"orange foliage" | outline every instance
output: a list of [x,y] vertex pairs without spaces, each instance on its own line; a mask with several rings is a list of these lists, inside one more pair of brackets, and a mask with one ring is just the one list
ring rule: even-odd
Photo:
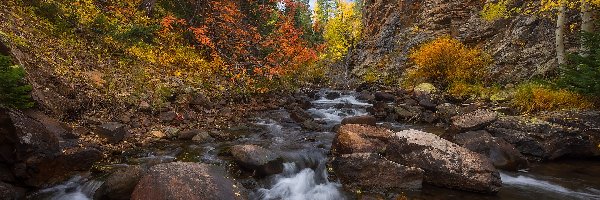
[[419,78],[425,81],[432,81],[443,86],[447,86],[452,83],[459,82],[473,83],[481,80],[485,74],[485,70],[492,62],[491,57],[479,49],[469,48],[457,40],[448,36],[444,36],[436,39],[422,45],[408,56],[417,67],[411,73],[409,78],[415,79]]

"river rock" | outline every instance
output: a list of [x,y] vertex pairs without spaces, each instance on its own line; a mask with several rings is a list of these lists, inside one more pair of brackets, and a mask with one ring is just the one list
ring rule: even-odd
[[363,91],[361,92],[357,95],[356,99],[363,101],[369,102],[375,100],[375,96],[371,93],[368,91]]
[[178,135],[178,139],[181,140],[191,140],[194,136],[198,135],[198,134],[203,131],[196,129],[191,129],[193,130],[188,130],[180,132]]
[[454,141],[458,144],[470,150],[488,156],[496,168],[515,171],[521,169],[526,169],[528,166],[528,161],[515,147],[501,138],[494,137],[486,131],[480,130],[482,131],[473,131],[459,134],[454,136]]
[[376,118],[370,115],[364,115],[362,116],[356,116],[352,117],[344,118],[341,123],[342,125],[349,124],[361,124],[365,125],[376,126],[377,120]]
[[126,135],[127,131],[126,125],[116,122],[108,122],[110,123],[105,123],[101,125],[96,127],[95,132],[100,135],[100,136],[105,138],[111,143],[117,143],[124,139],[125,135]]
[[0,200],[12,200],[23,199],[24,195],[23,193],[24,191],[22,189],[18,188],[6,183],[0,181]]
[[131,200],[155,200],[174,199],[197,200],[221,200],[225,199],[232,200],[241,200],[247,197],[241,190],[241,186],[228,178],[223,168],[218,167],[205,164],[193,163],[176,162],[174,163],[160,164],[153,167],[149,171],[140,181],[134,190],[131,196]]
[[406,130],[394,134],[394,138],[390,140],[390,143],[385,151],[387,159],[403,165],[420,168],[424,170],[424,182],[439,186],[477,192],[494,193],[498,192],[502,184],[499,173],[494,167],[490,160],[480,154],[476,153],[452,143],[433,134],[415,130]]
[[92,148],[73,147],[75,148],[65,149],[62,154],[50,160],[42,160],[28,159],[25,163],[27,169],[24,174],[18,173],[17,175],[21,177],[28,177],[24,181],[27,185],[44,187],[59,183],[70,178],[78,172],[83,172],[89,170],[95,162],[99,161],[102,157],[102,153],[96,149]]
[[456,130],[460,132],[468,131],[473,130],[477,130],[485,127],[495,121],[498,117],[497,113],[489,110],[480,109],[469,113],[452,117],[452,129]]
[[375,96],[375,100],[377,101],[390,102],[394,102],[396,99],[397,98],[393,95],[389,93],[385,92],[377,92],[373,95]]
[[271,151],[256,145],[236,145],[231,148],[231,152],[236,162],[244,168],[251,170],[255,170],[259,175],[264,176],[275,174],[283,172],[283,159],[281,159],[279,155]]
[[210,100],[210,99],[203,94],[199,93],[194,95],[193,95],[191,99],[190,104],[193,108],[199,111],[205,110],[206,109],[210,109],[214,107],[214,105]]
[[158,116],[161,121],[166,122],[170,122],[176,119],[177,117],[177,113],[174,111],[166,111],[168,112],[163,112],[158,115],[160,116]]
[[352,191],[360,190],[364,190],[372,192],[400,192],[407,189],[419,189],[422,187],[423,175],[423,170],[413,167],[409,167],[389,161],[378,154],[372,153],[357,153],[341,155],[336,157],[330,162],[337,178],[342,182],[344,186]]
[[358,153],[375,153],[384,151],[386,147],[386,143],[393,134],[390,130],[371,126],[368,126],[353,124],[342,125],[338,130],[333,142],[332,147],[332,153],[336,155]]
[[325,96],[325,98],[329,100],[333,100],[341,97],[341,94],[338,92],[328,92]]
[[210,133],[203,131],[201,131],[192,138],[192,141],[201,143],[211,141],[214,139],[208,134]]
[[[521,153],[535,160],[552,160],[563,157],[587,158],[600,156],[600,148],[597,147],[600,142],[599,131],[595,128],[590,128],[578,127],[573,124],[567,126],[556,123],[546,121],[541,119],[529,118],[518,116],[508,116],[501,118],[487,127],[486,130],[496,137],[502,138],[509,143],[514,145]],[[579,120],[586,120],[595,118],[579,118]]]
[[130,200],[131,196],[136,186],[140,180],[148,171],[146,168],[138,165],[134,165],[128,167],[119,169],[112,173],[104,182],[98,189],[94,194],[95,199]]

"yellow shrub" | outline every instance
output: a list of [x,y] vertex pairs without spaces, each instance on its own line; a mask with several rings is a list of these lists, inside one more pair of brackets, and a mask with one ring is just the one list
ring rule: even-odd
[[530,112],[543,111],[567,109],[580,109],[591,108],[594,104],[584,96],[562,89],[557,90],[541,84],[529,83],[528,83],[517,86],[516,92],[512,101],[513,101],[514,106],[524,112]]
[[485,75],[486,68],[492,61],[491,57],[479,49],[467,47],[459,41],[449,36],[444,36],[424,44],[419,47],[409,55],[410,60],[417,66],[408,73],[408,80],[419,82],[428,81],[443,87],[446,87],[456,82],[473,83],[479,82]]

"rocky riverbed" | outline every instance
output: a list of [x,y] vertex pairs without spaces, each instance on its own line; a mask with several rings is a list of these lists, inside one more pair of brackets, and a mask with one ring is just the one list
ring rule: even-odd
[[[7,199],[145,199],[287,199],[368,199],[372,198],[445,199],[589,199],[600,198],[599,165],[600,145],[600,114],[596,112],[563,112],[545,113],[535,116],[520,116],[504,107],[490,103],[456,104],[431,90],[394,91],[364,86],[356,91],[342,91],[324,90],[304,93],[287,98],[281,105],[259,111],[231,126],[208,130],[191,128],[170,132],[163,129],[148,132],[155,139],[147,145],[121,149],[119,154],[105,156],[105,161],[97,162],[106,151],[92,148],[81,148],[76,139],[66,140],[73,131],[69,131],[57,136],[48,122],[43,123],[32,114],[15,111],[2,111],[2,145],[18,150],[16,154],[3,149],[0,168],[3,172],[0,194]],[[92,133],[107,138],[105,142],[118,144],[132,132],[130,123],[103,123]],[[167,111],[156,116],[168,120],[178,120],[178,113],[171,119]],[[71,176],[69,182],[59,182]]]

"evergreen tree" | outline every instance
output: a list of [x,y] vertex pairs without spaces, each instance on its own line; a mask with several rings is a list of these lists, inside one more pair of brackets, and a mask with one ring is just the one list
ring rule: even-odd
[[600,97],[600,33],[596,32],[594,33],[584,32],[582,35],[582,39],[585,53],[584,51],[579,54],[573,54],[569,55],[569,64],[563,65],[561,71],[562,71],[561,76],[558,82],[558,86],[565,88],[584,94]]
[[23,79],[25,72],[23,68],[16,66],[12,66],[10,57],[6,56],[0,55],[0,107],[6,107],[23,109],[32,107],[33,103],[30,98],[29,93],[33,88],[29,85],[25,84]]

